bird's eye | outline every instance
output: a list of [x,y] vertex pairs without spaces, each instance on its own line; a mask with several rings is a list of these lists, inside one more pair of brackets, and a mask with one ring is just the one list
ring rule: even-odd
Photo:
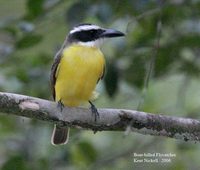
[[93,34],[96,32],[94,30],[90,30],[90,33]]

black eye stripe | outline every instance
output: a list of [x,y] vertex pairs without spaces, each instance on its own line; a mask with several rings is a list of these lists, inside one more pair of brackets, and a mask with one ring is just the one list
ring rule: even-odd
[[102,29],[91,29],[89,30],[82,30],[72,33],[75,34],[88,34],[93,33],[93,34],[97,33],[98,34],[104,32]]
[[73,33],[69,35],[71,40],[74,41],[79,41],[84,42],[93,41],[99,38],[100,34],[104,32],[104,30],[102,29],[91,29],[89,30],[82,30],[74,32]]

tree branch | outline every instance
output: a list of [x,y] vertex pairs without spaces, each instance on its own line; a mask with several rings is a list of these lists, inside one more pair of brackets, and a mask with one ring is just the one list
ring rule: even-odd
[[110,130],[111,131],[122,131],[126,130],[127,126],[131,124],[131,130],[142,134],[146,134],[158,136],[165,136],[173,138],[180,139],[187,141],[200,141],[200,121],[198,120],[186,118],[174,117],[158,114],[154,114],[131,110],[117,109],[98,109],[100,116],[100,118],[95,122],[90,110],[86,108],[79,108],[81,107],[73,108],[66,107],[61,111],[57,107],[57,103],[37,98],[21,95],[8,93],[4,93],[0,92],[0,112],[7,114],[14,114],[12,115],[22,116],[55,123],[65,126],[78,127],[89,129],[96,131]]

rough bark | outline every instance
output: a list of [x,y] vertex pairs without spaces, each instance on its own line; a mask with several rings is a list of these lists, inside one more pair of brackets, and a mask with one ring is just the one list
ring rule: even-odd
[[164,136],[173,138],[180,139],[187,141],[200,141],[200,121],[198,120],[186,118],[167,116],[168,115],[147,113],[139,111],[122,109],[98,109],[99,115],[100,115],[99,119],[95,123],[94,118],[90,110],[91,109],[78,107],[74,108],[65,107],[62,111],[57,107],[57,103],[50,101],[32,97],[21,95],[8,93],[4,93],[0,92],[0,112],[6,114],[10,114],[27,117],[54,123],[59,124],[64,126],[79,127],[95,131],[124,131],[128,128],[132,128],[130,130],[136,132],[147,135],[146,134],[158,136]]

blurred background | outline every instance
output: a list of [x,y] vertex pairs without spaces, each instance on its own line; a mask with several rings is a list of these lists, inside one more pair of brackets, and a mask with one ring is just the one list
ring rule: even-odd
[[[102,49],[107,61],[105,79],[99,83],[97,88],[101,95],[95,103],[98,108],[123,108],[132,109],[155,113],[162,113],[167,115],[196,118],[200,118],[200,0],[194,0],[189,1],[183,0],[135,0],[117,1],[104,0],[0,0],[0,91],[22,94],[52,100],[49,80],[50,68],[55,54],[61,46],[69,30],[76,24],[86,22],[93,23],[104,27],[117,29],[126,33],[126,37],[109,40],[103,45]],[[0,170],[59,170],[94,169],[111,170],[148,169],[152,170],[160,168],[164,170],[171,169],[181,170],[200,169],[200,143],[186,142],[168,138],[120,132],[99,132],[94,135],[92,131],[72,129],[68,145],[55,147],[50,144],[50,140],[53,127],[52,123],[1,114],[0,119]],[[177,155],[171,159],[171,163],[134,163],[134,153],[172,153]]]

